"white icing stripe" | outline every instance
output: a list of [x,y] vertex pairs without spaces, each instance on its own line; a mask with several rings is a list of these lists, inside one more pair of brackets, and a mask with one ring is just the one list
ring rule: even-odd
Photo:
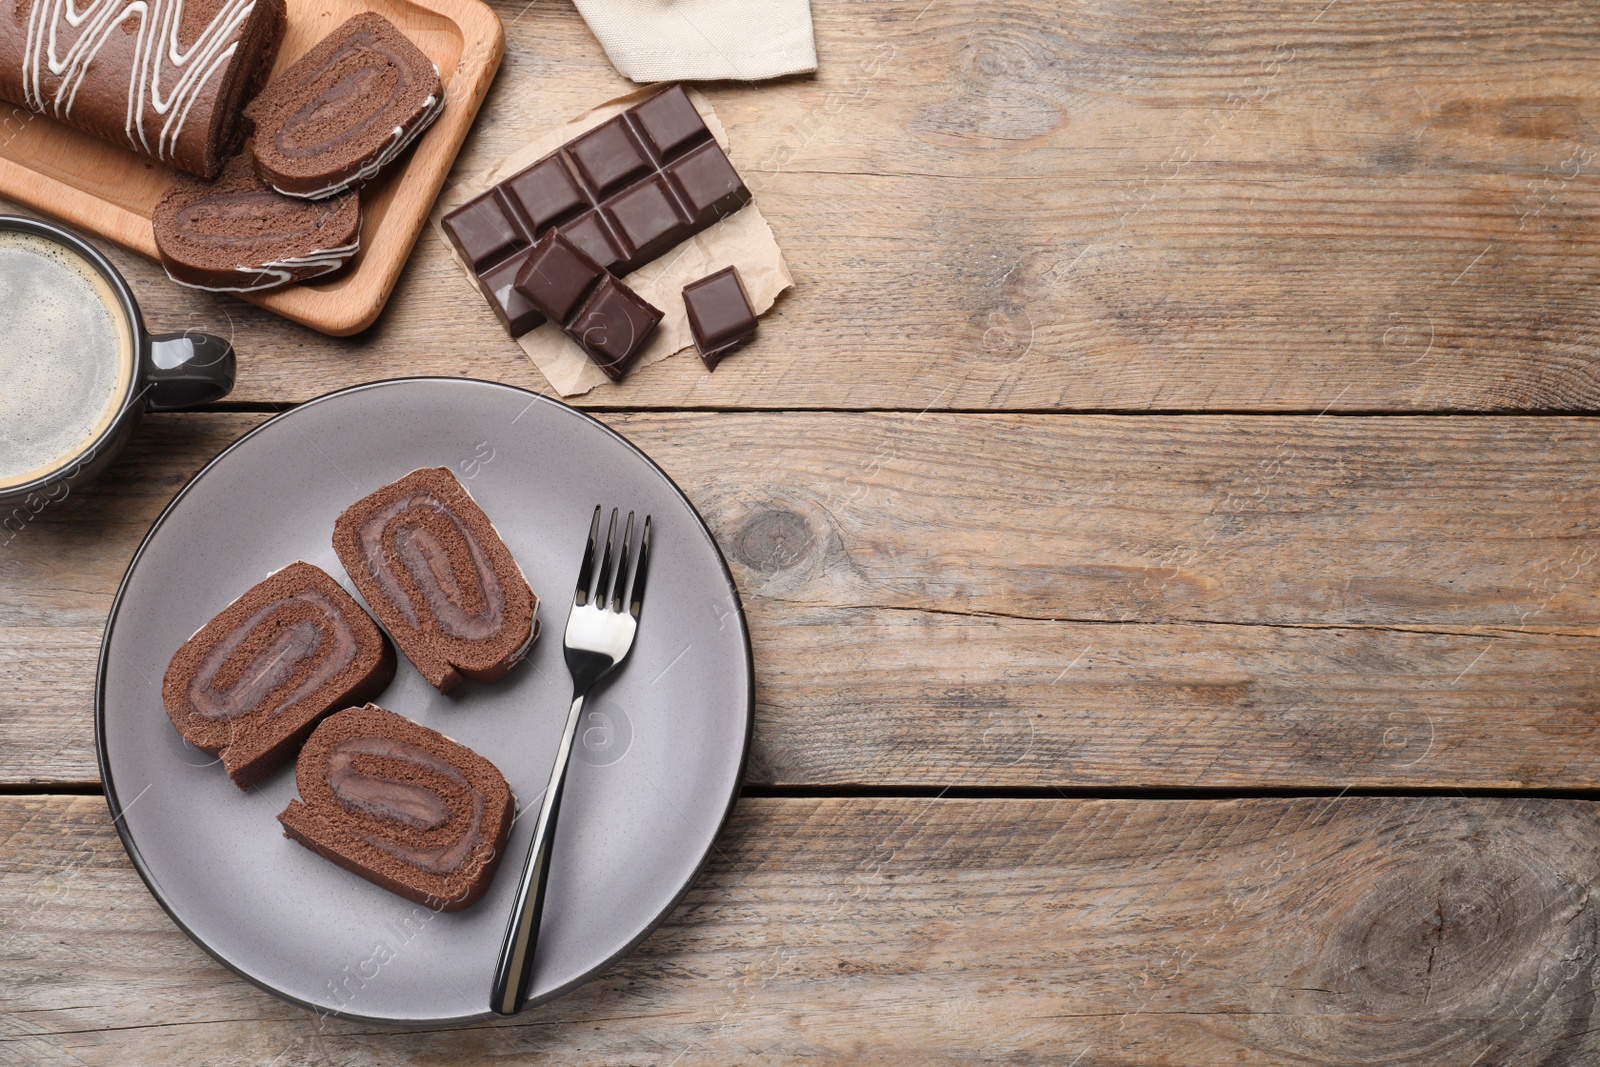
[[[30,6],[21,79],[26,106],[61,119],[71,116],[78,92],[93,67],[104,77],[105,68],[95,68],[96,56],[112,36],[133,34],[133,54],[130,63],[124,129],[130,146],[163,161],[171,161],[190,110],[203,99],[205,88],[237,52],[241,28],[255,7],[255,0],[223,0],[222,5],[185,52],[179,38],[185,0],[92,0],[80,12],[72,0],[35,0]],[[146,128],[146,108],[157,118]],[[137,20],[136,31],[124,28],[130,20]],[[164,76],[170,85],[163,95]]]
[[356,171],[333,184],[311,192],[293,192],[275,186],[271,187],[281,194],[302,199],[321,199],[344,191],[375,176],[380,170],[405,150],[442,112],[444,105],[443,88],[437,97],[431,95],[423,102],[423,109],[410,128],[395,126],[389,143],[384,149]]
[[360,246],[359,237],[354,243],[333,248],[316,250],[303,256],[268,262],[257,266],[240,266],[233,269],[237,272],[255,278],[271,275],[267,281],[253,285],[234,287],[216,287],[203,285],[179,278],[167,271],[169,278],[182,285],[211,292],[230,293],[247,293],[270,289],[289,282],[296,271],[304,267],[319,266],[324,268],[297,280],[307,281],[338,269],[356,254]]

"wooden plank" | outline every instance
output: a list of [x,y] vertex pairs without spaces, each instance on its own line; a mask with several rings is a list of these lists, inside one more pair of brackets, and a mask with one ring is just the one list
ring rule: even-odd
[[319,1018],[254,989],[217,966],[173,926],[128,866],[100,797],[0,798],[0,1012],[0,1061],[94,1065],[470,1063],[554,1059],[573,1064],[883,1063],[912,1065],[1005,1062],[1092,1065],[1349,1065],[1581,1064],[1600,1053],[1593,973],[1600,927],[1588,895],[1598,875],[1592,803],[1525,799],[1391,798],[1126,801],[771,799],[741,801],[703,879],[660,931],[596,982],[513,1021],[452,1031],[404,1033]]
[[1600,421],[1585,419],[1042,416],[1038,415],[793,415],[607,415],[679,480],[718,534],[742,587],[753,596],[814,605],[867,605],[1101,622],[1164,621],[1584,629],[1600,624],[1600,589],[1581,578],[1600,562],[1600,491],[1592,475],[1600,456]]
[[[665,467],[709,519],[745,597],[756,657],[759,709],[750,780],[767,785],[1176,786],[1189,787],[1600,786],[1600,753],[1593,744],[1600,600],[1593,577],[1600,554],[1600,439],[1593,420],[770,414],[607,415]],[[91,704],[98,640],[114,591],[140,537],[187,477],[263,414],[153,416],[107,478],[37,516],[0,550],[0,674],[9,695],[0,726],[0,782],[94,781]]]
[[[1582,0],[1491,1],[1458,7],[1399,0],[1375,20],[1359,5],[1320,0],[1132,2],[1003,0],[981,6],[919,0],[878,0],[849,4],[823,0],[812,5],[821,65],[817,75],[774,84],[716,84],[719,113],[747,147],[756,175],[782,171],[1001,177],[1118,176],[1126,164],[1314,166],[1328,173],[1374,176],[1419,172],[1541,172],[1553,144],[1594,138],[1600,105],[1590,90],[1600,56],[1596,11]],[[629,84],[614,73],[583,23],[562,7],[523,7],[519,0],[496,7],[507,23],[508,51],[529,77],[500,79],[489,120],[481,123],[471,149],[487,157],[503,156],[526,141],[526,129],[498,118],[549,124],[590,105],[598,93]],[[1187,159],[1171,152],[1182,141],[1206,149]]]
[[1035,787],[1365,788],[1561,786],[1593,788],[1600,784],[1600,753],[1594,744],[1595,639],[1547,634],[1397,632],[1383,628],[1128,624],[1089,625],[865,609],[760,608],[750,610],[757,661],[757,724],[749,781],[772,785]]
[[[1600,207],[1600,105],[1592,90],[1600,65],[1596,9],[1582,0],[1447,5],[1401,0],[1376,21],[1359,5],[1307,0],[1270,5],[1008,1],[975,7],[897,0],[864,5],[817,0],[818,77],[709,90],[798,280],[751,347],[709,375],[686,353],[578,401],[601,406],[921,409],[1395,411],[1593,409],[1600,401],[1593,323],[1600,317],[1600,252],[1591,221]],[[341,385],[406,374],[470,375],[541,388],[544,380],[499,329],[430,229],[418,244],[391,309],[361,337],[329,342],[239,301],[181,290],[136,256],[120,256],[155,325],[235,334],[243,355],[238,400],[302,400]],[[454,172],[455,181],[480,174],[528,136],[626,88],[569,6],[498,4],[508,32],[506,67]]]

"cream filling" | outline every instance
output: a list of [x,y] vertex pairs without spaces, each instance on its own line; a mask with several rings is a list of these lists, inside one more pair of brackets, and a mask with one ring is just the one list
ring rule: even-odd
[[[417,489],[397,499],[363,521],[358,532],[365,561],[384,596],[412,628],[461,640],[479,642],[494,639],[504,628],[505,597],[493,565],[480,541],[466,523],[428,490]],[[466,591],[459,588],[445,544],[426,525],[405,522],[406,513],[416,510],[436,511],[455,532],[470,556],[477,593],[483,604],[481,612],[471,615],[460,605]],[[395,570],[403,567],[420,595],[420,604],[404,589]]]
[[[374,847],[428,873],[447,877],[462,867],[483,840],[481,830],[485,812],[485,796],[458,769],[422,748],[391,737],[352,737],[336,742],[329,754],[326,773],[329,788],[344,810],[364,816],[364,825],[350,831]],[[363,755],[394,759],[437,772],[471,795],[472,808],[466,823],[448,842],[430,847],[405,843],[385,831],[385,821],[415,830],[436,831],[448,826],[452,813],[443,798],[421,783],[399,781],[361,772],[355,765],[355,757]]]
[[[311,668],[292,689],[275,702],[274,712],[292,706],[348,667],[358,652],[357,639],[335,605],[319,590],[306,589],[260,607],[213,646],[201,660],[186,693],[196,714],[212,720],[231,720],[255,713],[294,676],[301,664],[312,660]],[[257,652],[228,687],[219,689],[214,680],[242,645],[273,615],[296,602],[308,604],[319,614],[319,620],[301,619],[287,626],[270,646]]]

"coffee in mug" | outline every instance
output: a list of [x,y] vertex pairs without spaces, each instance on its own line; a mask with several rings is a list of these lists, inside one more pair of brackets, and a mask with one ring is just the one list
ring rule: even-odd
[[171,334],[151,333],[123,276],[97,248],[67,228],[40,219],[0,214],[0,546],[38,515],[108,467],[133,433],[144,413],[186,410],[221,399],[235,381],[236,359],[230,341],[193,331]]
[[106,277],[73,249],[48,237],[20,230],[0,230],[0,373],[0,489],[29,483],[65,466],[91,448],[107,433],[127,402],[135,380],[135,330],[122,301]]

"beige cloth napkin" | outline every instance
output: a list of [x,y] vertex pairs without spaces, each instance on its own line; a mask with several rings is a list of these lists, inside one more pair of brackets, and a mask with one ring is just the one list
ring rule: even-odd
[[[664,318],[637,358],[632,373],[692,345],[692,334],[681,294],[682,286],[731,264],[737,267],[754,311],[758,316],[770,309],[781,292],[794,284],[782,253],[757,204],[753,202],[623,279],[631,289],[664,312]],[[433,213],[436,227],[441,216],[489,187],[529,166],[552,150],[651,94],[653,89],[641,89],[602,104],[560,126],[543,131],[535,139],[489,169],[481,178],[460,182],[439,199]],[[561,396],[574,396],[611,381],[558,327],[548,323],[516,340]],[[704,95],[690,87],[687,94],[724,150],[729,146],[727,132]],[[439,237],[476,292],[476,281],[440,229]]]
[[809,0],[573,0],[619,73],[639,83],[673,80],[758,80],[816,70],[817,60]]

